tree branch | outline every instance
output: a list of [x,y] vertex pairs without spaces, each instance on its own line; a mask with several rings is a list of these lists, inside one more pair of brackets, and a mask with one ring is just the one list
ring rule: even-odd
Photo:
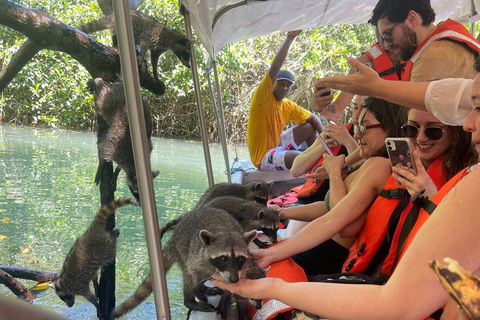
[[[0,0],[0,23],[22,33],[35,43],[37,48],[49,49],[66,53],[79,62],[84,66],[93,78],[99,77],[107,81],[111,81],[116,80],[118,74],[120,74],[120,61],[118,52],[116,48],[107,47],[81,31],[65,24],[40,10],[25,7],[8,0]],[[158,95],[162,95],[165,90],[165,85],[160,81],[155,80],[148,72],[145,68],[139,68],[140,80],[140,84],[146,89]],[[8,66],[12,70],[16,70],[22,63],[17,61],[18,66]],[[2,83],[3,88],[8,84]],[[2,77],[6,73],[2,71]],[[23,55],[19,53],[19,58]]]
[[35,298],[35,297],[27,287],[15,279],[9,274],[5,272],[2,270],[0,270],[0,283],[4,284],[6,286],[17,296],[21,297],[26,300],[30,302],[32,302]]
[[36,270],[16,267],[6,266],[0,266],[0,271],[6,272],[12,276],[16,278],[20,278],[29,280],[33,280],[39,282],[53,281],[58,278],[58,274],[56,273],[44,272]]

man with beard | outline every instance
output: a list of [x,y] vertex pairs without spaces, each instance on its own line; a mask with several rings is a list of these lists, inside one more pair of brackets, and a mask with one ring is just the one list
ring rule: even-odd
[[374,8],[371,23],[379,28],[380,40],[386,48],[397,54],[399,59],[407,62],[402,80],[407,81],[428,81],[446,77],[459,78],[473,78],[474,74],[471,66],[480,51],[480,45],[464,26],[454,20],[448,19],[434,26],[435,15],[429,0],[380,0]]
[[[294,82],[294,75],[287,70],[280,70],[286,58],[289,49],[295,38],[302,31],[289,31],[286,39],[275,56],[269,70],[253,94],[251,102],[247,131],[247,142],[252,163],[261,170],[273,171],[287,170],[291,168],[294,158],[300,154],[299,145],[305,141],[309,147],[315,141],[317,132],[322,133],[323,125],[318,117],[286,98]],[[294,127],[283,131],[288,121],[293,121],[300,124]]]

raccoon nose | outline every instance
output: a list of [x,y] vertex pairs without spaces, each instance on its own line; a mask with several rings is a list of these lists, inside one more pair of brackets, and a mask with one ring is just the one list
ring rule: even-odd
[[229,282],[232,283],[237,283],[239,280],[239,278],[237,274],[231,274],[229,277]]

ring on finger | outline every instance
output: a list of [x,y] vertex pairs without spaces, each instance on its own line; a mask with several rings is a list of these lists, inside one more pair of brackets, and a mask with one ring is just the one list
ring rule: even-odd
[[414,182],[412,181],[417,177],[414,175],[410,180],[410,182]]

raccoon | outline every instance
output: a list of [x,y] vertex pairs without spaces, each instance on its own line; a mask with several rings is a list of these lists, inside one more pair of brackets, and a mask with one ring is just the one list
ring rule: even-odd
[[[176,226],[169,240],[163,250],[164,265],[166,273],[174,263],[178,263],[182,272],[184,297],[184,303],[187,308],[200,311],[215,311],[214,307],[207,303],[206,297],[202,291],[204,282],[210,278],[212,274],[217,273],[226,280],[232,282],[238,282],[240,278],[245,278],[249,269],[249,256],[248,245],[256,237],[256,231],[244,233],[238,223],[226,211],[210,207],[194,209],[183,215]],[[151,278],[149,274],[132,297],[130,297],[112,311],[112,319],[118,318],[136,307],[150,295],[152,291]]]
[[92,293],[89,287],[90,281],[93,281],[96,293],[98,289],[97,276],[97,271],[101,268],[107,265],[115,259],[116,251],[116,242],[119,232],[116,227],[111,231],[107,231],[107,218],[113,214],[115,210],[125,205],[134,203],[129,199],[118,199],[102,207],[97,213],[92,223],[82,236],[78,238],[70,250],[63,264],[62,270],[58,278],[51,284],[59,298],[65,302],[68,307],[72,307],[75,302],[75,296],[79,295],[83,296],[98,308],[97,298],[96,294]]
[[[277,234],[279,223],[279,210],[267,207],[257,203],[240,198],[231,196],[220,196],[222,197],[217,197],[204,205],[208,207],[213,207],[227,211],[238,221],[244,232],[255,230],[259,230],[269,237],[273,243],[277,243]],[[255,238],[255,243],[260,247],[264,247],[267,245]]]
[[[192,41],[183,34],[169,28],[150,17],[136,10],[130,10],[131,14],[133,32],[135,44],[139,46],[140,50],[138,57],[138,61],[143,61],[146,53],[149,49],[153,73],[154,78],[159,82],[158,73],[158,61],[160,56],[165,52],[170,50],[175,54],[183,65],[190,68],[191,46]],[[115,18],[113,14],[109,14],[98,20],[80,26],[79,29],[88,34],[106,29],[110,29],[114,35],[116,34],[115,25]]]
[[[107,162],[115,161],[118,165],[114,175],[114,180],[111,185],[116,186],[116,180],[121,169],[125,172],[129,189],[138,201],[139,197],[134,158],[127,114],[123,82],[108,83],[100,78],[96,78],[91,85],[94,92],[94,98],[99,125],[98,130],[98,139],[97,143],[99,158],[99,164],[95,179],[96,185],[100,182],[103,169],[103,165]],[[143,101],[143,108],[145,119],[149,150],[152,151],[151,135],[152,131],[152,124],[151,113],[146,101]],[[157,170],[152,172],[154,179],[159,173]]]
[[243,185],[234,183],[219,183],[208,189],[206,191],[201,197],[198,202],[196,207],[202,206],[209,202],[213,199],[217,197],[224,196],[232,196],[250,200],[254,200],[256,202],[265,206],[268,200],[272,196],[271,189],[273,185],[273,181],[268,181],[256,180]]

